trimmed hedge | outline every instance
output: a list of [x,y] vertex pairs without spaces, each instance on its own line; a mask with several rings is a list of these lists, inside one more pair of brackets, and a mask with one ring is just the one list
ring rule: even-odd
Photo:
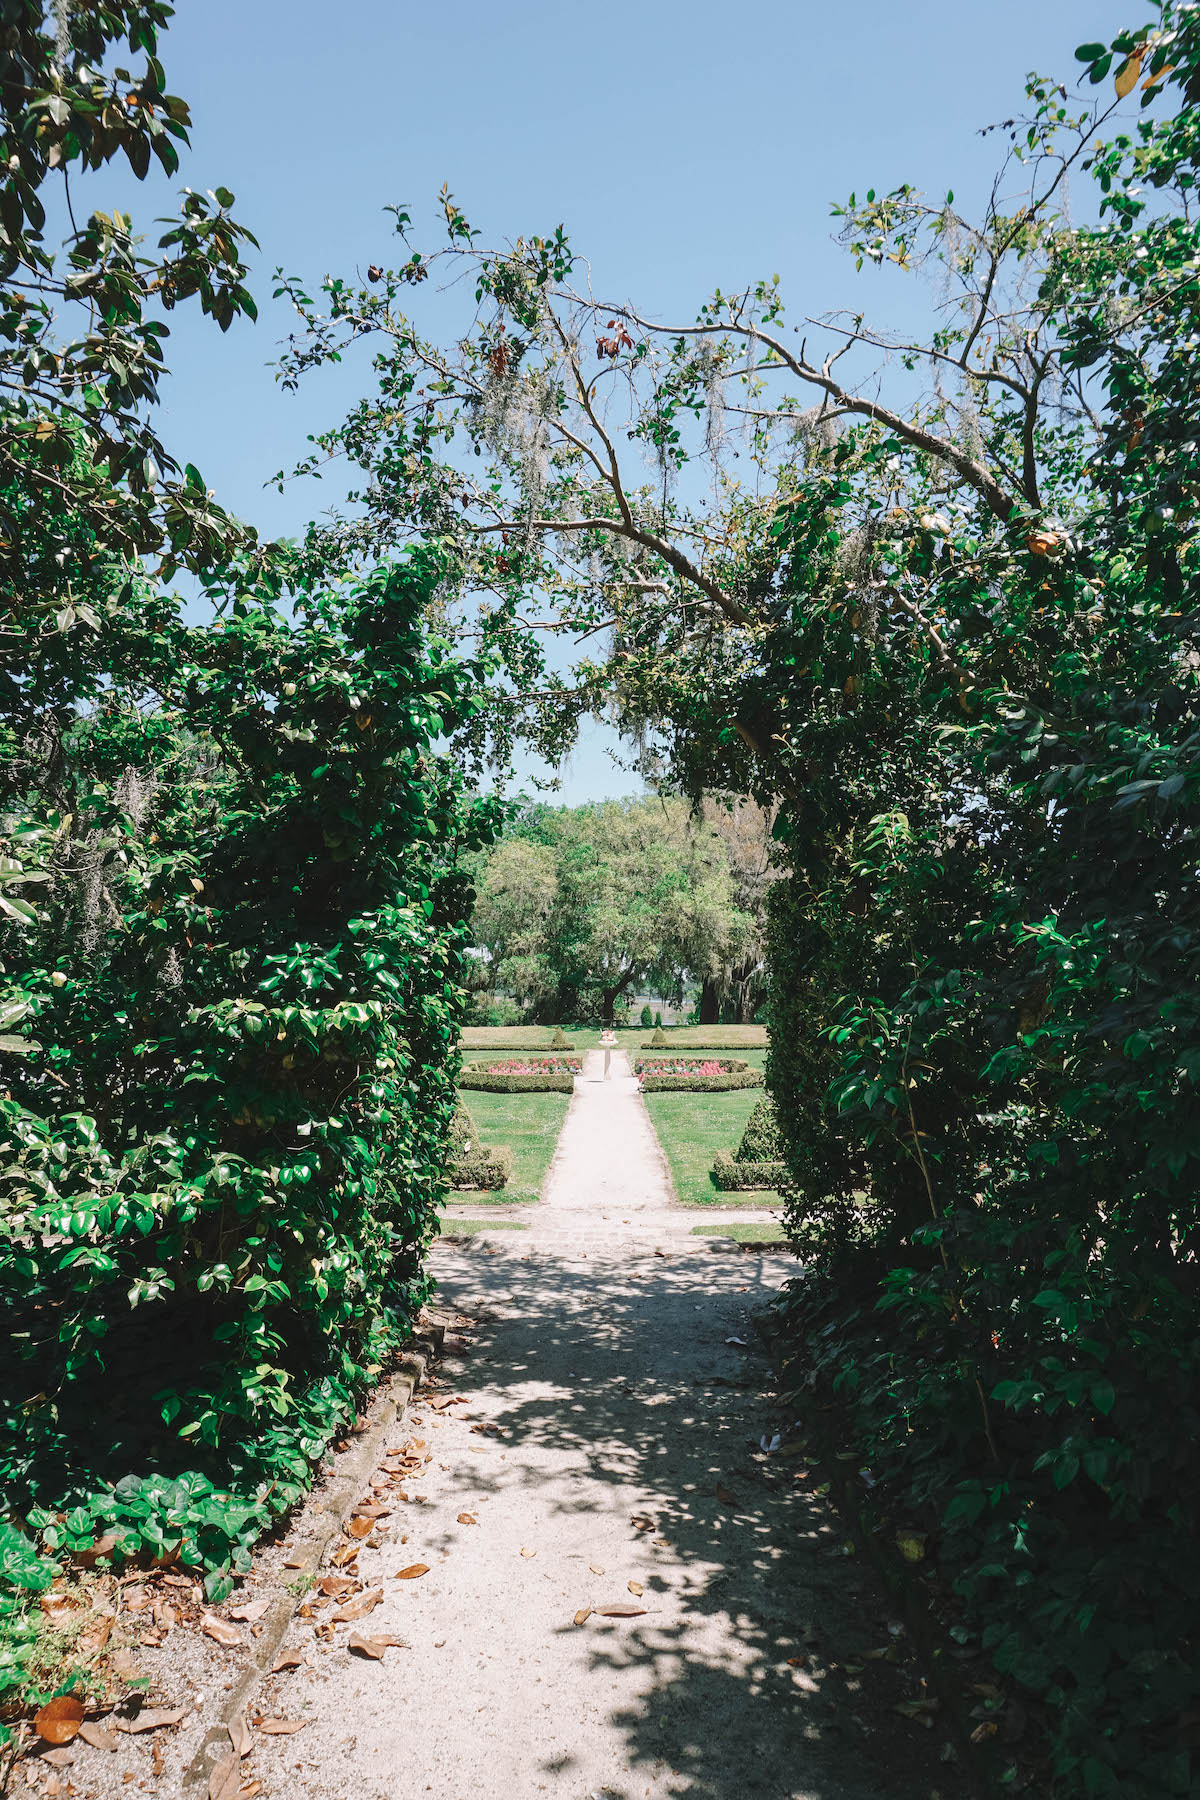
[[784,1148],[774,1101],[769,1095],[764,1095],[751,1112],[733,1159],[740,1163],[762,1163],[782,1161],[784,1157]]
[[477,1188],[491,1190],[504,1188],[512,1172],[514,1161],[513,1150],[507,1146],[480,1147],[476,1153],[451,1162],[447,1169],[447,1179],[452,1189]]
[[781,1161],[765,1161],[761,1162],[739,1161],[727,1151],[718,1151],[715,1156],[712,1174],[715,1185],[723,1191],[746,1191],[760,1189],[777,1189],[784,1178],[787,1166]]
[[692,1092],[722,1092],[745,1088],[763,1086],[764,1078],[761,1070],[748,1070],[714,1077],[655,1075],[642,1077],[642,1091],[646,1093],[671,1091]]
[[574,1077],[568,1074],[493,1075],[484,1070],[472,1070],[468,1064],[459,1077],[460,1090],[507,1093],[556,1091],[571,1093],[574,1087]]

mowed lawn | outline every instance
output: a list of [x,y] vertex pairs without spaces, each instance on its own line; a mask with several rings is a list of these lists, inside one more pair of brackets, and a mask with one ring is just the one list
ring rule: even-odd
[[[723,1192],[712,1182],[711,1171],[717,1150],[736,1151],[751,1111],[764,1094],[763,1088],[749,1088],[720,1093],[675,1092],[646,1094],[645,1101],[652,1123],[669,1162],[679,1202],[687,1206],[776,1208],[782,1203],[775,1191]],[[746,1052],[744,1060],[751,1061],[753,1056]]]
[[560,1092],[495,1093],[467,1091],[462,1096],[485,1146],[509,1145],[514,1154],[514,1168],[507,1187],[487,1194],[451,1189],[449,1204],[476,1205],[538,1199],[563,1124],[571,1096]]

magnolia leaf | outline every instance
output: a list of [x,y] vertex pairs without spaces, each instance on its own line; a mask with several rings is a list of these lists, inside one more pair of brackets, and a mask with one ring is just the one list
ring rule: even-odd
[[52,1745],[63,1745],[68,1743],[78,1734],[84,1719],[84,1705],[73,1696],[60,1696],[48,1702],[35,1716],[34,1724],[39,1736]]

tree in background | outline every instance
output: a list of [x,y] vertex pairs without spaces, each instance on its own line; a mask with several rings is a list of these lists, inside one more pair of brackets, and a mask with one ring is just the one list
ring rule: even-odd
[[677,988],[688,975],[703,981],[744,956],[753,921],[737,907],[727,853],[721,836],[679,800],[652,800],[559,809],[532,808],[479,867],[473,927],[477,944],[487,951],[493,984],[523,999],[540,1016],[554,1021],[597,1013],[609,1024],[621,999],[646,981],[666,992]]
[[766,993],[767,904],[771,885],[782,872],[772,831],[777,809],[773,806],[764,807],[745,796],[705,796],[702,816],[724,842],[738,909],[750,926],[739,943],[729,945],[733,956],[714,973],[704,977],[699,1007],[700,1023],[716,1023],[725,1009],[735,1024],[749,1023]]

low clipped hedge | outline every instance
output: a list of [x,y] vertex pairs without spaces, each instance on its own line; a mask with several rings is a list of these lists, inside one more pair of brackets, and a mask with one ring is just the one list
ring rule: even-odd
[[459,1086],[462,1090],[505,1093],[557,1091],[571,1093],[574,1087],[574,1076],[566,1073],[515,1075],[492,1074],[485,1069],[474,1069],[466,1065],[459,1078]]
[[763,1086],[764,1077],[761,1070],[749,1070],[711,1077],[663,1075],[643,1076],[641,1085],[644,1093],[672,1091],[720,1092]]
[[715,1156],[712,1174],[715,1185],[723,1191],[744,1191],[760,1189],[777,1189],[784,1178],[786,1166],[782,1161],[765,1161],[759,1162],[739,1161],[727,1151],[718,1151]]
[[476,1153],[452,1161],[447,1167],[447,1178],[450,1186],[455,1189],[472,1188],[491,1190],[504,1188],[510,1178],[514,1164],[514,1153],[508,1146],[482,1147]]

